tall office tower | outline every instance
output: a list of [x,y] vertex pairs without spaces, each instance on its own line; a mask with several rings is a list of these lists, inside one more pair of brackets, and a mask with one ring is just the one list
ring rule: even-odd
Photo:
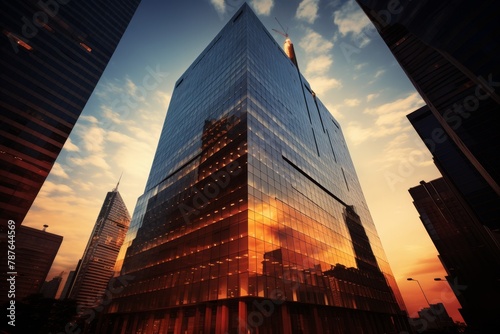
[[116,188],[108,192],[96,221],[95,225],[74,278],[74,283],[69,289],[68,298],[76,300],[81,310],[93,307],[100,299],[108,286],[108,282],[113,275],[113,271],[119,250],[122,245],[130,223],[130,216],[118,190],[118,183]]
[[[498,32],[500,28],[500,21],[494,13],[500,12],[500,3],[493,0],[480,1],[461,0],[450,3],[429,1],[356,0],[376,27],[381,36],[427,105],[428,115],[438,127],[428,129],[424,137],[419,133],[433,154],[442,173],[458,190],[483,225],[487,226],[498,235],[500,231],[500,161],[497,157],[500,147],[500,92],[499,88],[500,74]],[[444,142],[461,157],[444,167],[438,163],[449,158],[446,151],[438,151],[434,147]]]
[[457,327],[453,320],[449,315],[446,310],[443,303],[438,303],[436,304],[430,304],[429,307],[422,308],[418,313],[419,317],[411,319],[412,326],[415,333],[426,333],[428,334],[433,333],[437,333],[460,334]]
[[1,51],[0,66],[0,233],[4,231],[9,219],[21,224],[52,167],[56,159],[120,40],[138,5],[141,0],[77,1],[48,0],[44,1],[2,1],[0,13]]
[[67,278],[60,295],[59,298],[59,299],[63,300],[68,298],[68,295],[72,285],[73,285],[74,279],[76,272],[76,270],[71,270],[69,273]]
[[49,281],[45,281],[42,286],[40,290],[40,293],[46,298],[50,298],[55,299],[59,288],[62,281],[62,272],[60,275],[53,278]]
[[447,279],[454,291],[463,308],[459,311],[471,329],[475,329],[477,333],[495,333],[498,328],[498,321],[497,317],[500,312],[500,290],[498,285],[500,280],[500,257],[499,244],[494,242],[488,230],[481,225],[452,188],[443,177],[429,182],[422,181],[420,185],[409,190],[417,210],[424,225],[439,253],[439,257],[448,274]]
[[[32,294],[38,294],[48,274],[57,253],[64,237],[45,231],[32,228],[25,226],[21,226],[16,229],[15,240],[15,271],[16,275],[15,280],[15,299],[20,300]],[[3,290],[7,289],[7,285],[2,283],[1,295],[0,297],[3,302],[7,297],[7,293]],[[10,278],[12,270],[9,270],[4,273]]]
[[139,199],[127,238],[131,239],[120,276],[128,285],[114,295],[99,324],[99,332],[187,333],[395,333],[407,328],[406,313],[367,207],[339,125],[315,94],[292,60],[288,57],[245,3],[176,83],[145,191]]

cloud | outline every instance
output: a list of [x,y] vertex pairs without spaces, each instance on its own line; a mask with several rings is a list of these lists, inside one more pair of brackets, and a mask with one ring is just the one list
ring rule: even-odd
[[94,124],[97,124],[98,123],[98,119],[96,117],[92,116],[81,116],[80,115],[79,120],[84,120]]
[[319,76],[315,77],[312,77],[308,79],[308,81],[313,89],[314,91],[319,97],[330,89],[342,87],[342,85],[341,81],[334,78],[332,78],[324,76]]
[[411,113],[420,107],[425,104],[417,92],[415,92],[408,95],[407,97],[398,99],[392,102],[386,103],[374,108],[368,108],[364,110],[364,114],[377,115],[381,115],[395,113],[399,113],[405,115]]
[[319,0],[302,0],[302,1],[297,9],[295,18],[296,17],[298,19],[303,20],[311,24],[313,24],[316,19],[318,16],[317,11],[318,13],[318,6]]
[[329,105],[327,103],[326,107],[329,111],[334,117],[337,120],[343,119],[344,117],[344,116],[339,110],[339,106],[335,106]]
[[64,150],[72,152],[78,152],[79,150],[78,146],[77,146],[71,141],[71,137],[70,139],[69,137],[64,145]]
[[369,126],[365,126],[357,121],[350,122],[345,128],[346,136],[352,144],[357,145],[371,139],[376,139],[391,136],[399,135],[406,131],[409,131],[412,127],[406,119],[406,115],[415,110],[424,104],[420,96],[416,93],[410,93],[407,97],[401,98],[391,102],[380,105],[374,108],[366,108],[363,112],[367,117],[372,116],[369,121]]
[[258,15],[270,15],[272,9],[274,5],[274,1],[272,0],[252,0],[251,3],[252,6]]
[[331,77],[327,74],[333,62],[333,58],[331,54],[329,54],[333,47],[333,42],[326,39],[318,33],[307,27],[305,36],[300,40],[299,45],[307,54],[306,68],[305,72],[308,77],[308,82],[310,83],[311,87],[319,97],[324,93],[331,89],[343,86],[340,80]]
[[218,14],[223,15],[226,11],[225,0],[210,0],[210,2],[213,6],[217,12]]
[[122,121],[120,118],[120,114],[116,112],[113,111],[112,108],[106,105],[101,105],[102,115],[106,118],[113,122],[113,123],[118,124],[122,123]]
[[374,74],[374,78],[377,78],[384,74],[387,71],[384,69],[379,69],[381,70],[376,70],[378,71]]
[[353,0],[349,0],[337,10],[333,14],[333,22],[337,25],[339,33],[344,37],[349,35],[352,41],[359,47],[363,47],[369,43],[371,39],[362,31],[371,24],[368,18],[360,8]]
[[323,74],[327,72],[330,68],[333,62],[332,56],[330,55],[320,55],[316,57],[315,58],[315,59],[308,62],[305,71],[306,75]]
[[94,126],[80,128],[80,134],[82,141],[83,146],[88,152],[95,153],[104,152],[104,146],[105,130],[97,126],[93,125]]
[[63,167],[57,162],[55,162],[50,172],[51,174],[65,179],[69,179],[69,178],[68,174],[64,171]]
[[354,98],[352,99],[344,99],[344,105],[351,107],[357,106],[362,102],[358,99]]
[[[84,157],[70,157],[68,160],[72,163],[78,166],[81,166],[86,168],[91,167],[91,166],[96,167],[102,170],[111,170],[111,168],[108,163],[107,160],[104,155],[100,155],[94,154],[95,155],[91,155]],[[99,174],[94,174],[95,177]]]
[[171,99],[171,95],[165,92],[161,91],[157,91],[154,95],[154,97],[157,103],[159,103],[161,107],[165,109],[167,108],[169,104]]
[[366,66],[367,65],[369,64],[367,63],[360,63],[362,64],[358,64],[354,66],[355,70],[360,70]]
[[305,36],[300,40],[299,45],[308,54],[323,54],[330,51],[334,46],[332,42],[324,38],[320,34],[307,27]]
[[43,196],[44,196],[56,194],[62,195],[60,194],[70,194],[74,193],[73,189],[72,189],[68,186],[64,184],[57,184],[53,182],[49,181],[45,181],[42,188],[41,189],[39,194]]
[[374,99],[380,95],[377,93],[371,93],[373,94],[368,94],[366,98],[367,102],[369,102],[373,100]]

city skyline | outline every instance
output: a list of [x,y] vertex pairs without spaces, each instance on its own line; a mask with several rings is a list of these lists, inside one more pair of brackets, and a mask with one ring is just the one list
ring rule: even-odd
[[[314,1],[305,1],[303,5],[285,6],[277,1],[268,13],[266,8],[251,4],[268,29],[280,28],[273,17],[277,15],[285,26],[290,25],[289,33],[296,46],[299,65],[310,81],[312,87],[342,124],[370,208],[401,290],[407,290],[413,298],[403,295],[409,309],[415,299],[414,311],[424,306],[421,293],[415,287],[402,282],[409,276],[417,278],[430,268],[430,277],[445,274],[437,258],[437,254],[420,223],[407,194],[402,195],[411,185],[437,176],[425,148],[418,140],[404,116],[423,104],[388,51],[379,45],[376,49],[380,58],[389,57],[384,66],[374,66],[378,57],[369,57],[367,49],[382,41],[373,33],[363,32],[363,18],[351,2],[325,7],[329,14],[313,14]],[[98,186],[99,176],[91,166],[97,167],[104,176],[110,176],[111,166],[126,170],[122,184],[128,190],[122,191],[127,206],[133,205],[142,192],[174,81],[211,39],[238,7],[235,1],[227,2],[224,14],[220,5],[211,7],[205,2],[199,2],[199,10],[187,15],[187,8],[181,6],[163,9],[172,16],[171,28],[175,27],[175,15],[189,20],[180,31],[166,33],[165,38],[172,43],[177,42],[181,44],[182,58],[179,50],[163,50],[166,60],[141,58],[144,66],[136,66],[137,72],[129,71],[135,53],[143,47],[153,53],[147,43],[135,43],[139,38],[155,44],[155,30],[141,31],[138,26],[146,24],[142,15],[154,15],[147,10],[159,5],[151,1],[144,1],[133,20],[107,70],[64,149],[57,163],[26,221],[29,226],[39,226],[44,216],[59,222],[50,224],[52,230],[64,231],[65,240],[86,240],[90,232],[88,217],[97,213],[89,211],[89,207],[96,207],[99,196],[96,189],[102,192],[105,184]],[[428,294],[434,292],[434,298],[451,306],[451,292],[440,283],[427,284],[421,279]],[[68,249],[57,259],[52,274],[60,272],[60,268],[71,269],[76,261]],[[330,21],[330,29],[337,28],[337,37],[322,26],[311,23],[323,19]],[[391,79],[399,83],[398,87],[384,86],[385,92],[376,85]],[[72,222],[80,222],[88,228],[70,232]],[[147,129],[141,128],[140,117],[156,124]],[[338,63],[351,69],[344,73],[332,71]],[[358,79],[369,87],[356,92],[354,88]],[[396,219],[383,211],[398,210],[402,212]],[[88,193],[82,198],[76,198],[75,191]],[[203,10],[211,10],[212,14],[202,18]],[[281,45],[282,37],[275,33],[274,37]],[[398,202],[396,198],[404,196],[407,203]],[[375,123],[379,128],[368,128],[370,122]],[[391,231],[397,231],[397,238],[391,237]],[[208,29],[199,30],[206,22]],[[419,242],[413,237],[420,234]],[[400,230],[407,223],[409,228]],[[419,163],[426,165],[420,170]],[[392,141],[386,138],[395,135]],[[374,175],[373,168],[379,169]],[[382,194],[376,190],[383,188]],[[354,117],[351,113],[361,114]]]

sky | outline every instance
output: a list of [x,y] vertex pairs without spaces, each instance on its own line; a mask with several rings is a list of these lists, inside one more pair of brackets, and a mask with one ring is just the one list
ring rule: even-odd
[[[249,0],[249,4],[280,45],[285,38],[271,29],[282,30],[276,18],[288,33],[294,45],[300,69],[318,96],[341,125],[369,207],[387,256],[410,316],[416,316],[416,312],[427,305],[425,297],[432,303],[442,302],[454,320],[463,321],[457,309],[459,305],[447,283],[434,281],[436,277],[444,278],[445,272],[437,257],[437,252],[424,228],[407,189],[418,185],[421,180],[430,181],[440,176],[432,161],[432,157],[405,117],[424,103],[368,19],[353,0]],[[199,0],[177,1],[143,0],[138,9],[26,218],[23,224],[40,229],[47,223],[49,232],[65,236],[47,279],[63,273],[64,278],[74,268],[81,257],[107,192],[112,190],[123,172],[119,190],[132,216],[138,196],[143,193],[175,82],[222,28],[244,1],[240,0]],[[406,280],[409,276],[419,281],[423,294],[416,282]]]

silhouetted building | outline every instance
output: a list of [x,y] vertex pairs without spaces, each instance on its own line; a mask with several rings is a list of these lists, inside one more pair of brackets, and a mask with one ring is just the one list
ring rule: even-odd
[[61,292],[59,299],[63,300],[68,298],[68,295],[72,285],[73,285],[76,271],[78,269],[70,271],[67,278],[62,291]]
[[52,280],[44,282],[41,289],[40,288],[40,293],[46,298],[50,298],[55,299],[61,282],[62,280],[62,274],[53,278],[52,279]]
[[[500,98],[498,86],[500,79],[500,65],[497,59],[500,52],[500,46],[497,42],[500,22],[492,13],[500,12],[500,4],[493,0],[482,1],[480,5],[471,0],[454,1],[453,5],[426,0],[420,1],[358,0],[359,4],[373,22],[391,51],[428,106],[428,117],[439,126],[423,133],[415,123],[416,115],[409,115],[410,120],[432,153],[443,175],[447,177],[463,195],[466,201],[482,223],[498,233],[500,228],[500,159],[496,158],[500,148],[500,133],[498,129],[500,122]],[[460,155],[450,168],[440,164],[449,158],[444,151],[441,156],[437,147],[444,142]],[[468,180],[481,178],[465,185],[464,180]],[[460,171],[460,177],[455,175]]]
[[[464,205],[477,221],[489,229],[493,242],[500,242],[500,160],[496,157],[500,151],[500,100],[499,89],[500,73],[498,33],[500,29],[500,21],[492,13],[500,12],[500,5],[497,1],[487,0],[480,3],[470,0],[461,0],[448,3],[425,0],[421,1],[357,0],[427,105],[411,114],[408,118],[432,154],[436,165],[447,182],[459,196]],[[465,321],[480,332],[485,333],[493,331],[488,326],[485,312],[482,318],[474,321],[470,317]]]
[[[127,237],[127,249],[120,277],[129,277],[129,285],[113,297],[99,326],[100,332],[183,333],[378,333],[409,330],[403,304],[364,199],[340,126],[318,98],[293,61],[284,52],[245,3],[176,83],[144,194],[139,198]],[[336,280],[326,272],[338,264],[356,271],[354,280],[342,287],[349,291],[338,298]]]
[[[16,229],[15,240],[15,271],[17,274],[15,280],[15,300],[21,300],[29,295],[39,293],[43,283],[44,283],[64,237],[55,234],[25,226],[20,226]],[[7,293],[3,290],[6,285],[2,284],[2,291],[1,297],[3,301],[7,297]],[[9,277],[12,270],[9,270],[4,273]]]
[[409,190],[417,210],[424,225],[439,253],[439,257],[448,274],[447,278],[462,307],[460,311],[466,322],[473,328],[481,329],[480,333],[485,333],[496,328],[496,315],[500,314],[500,306],[498,302],[500,298],[500,250],[498,245],[491,236],[491,232],[477,221],[457,194],[442,177],[427,183],[422,181],[420,185]]
[[83,310],[97,306],[107,287],[108,283],[114,272],[113,270],[119,250],[122,245],[130,223],[130,216],[118,190],[118,183],[116,188],[108,192],[96,221],[95,225],[74,278],[74,281],[68,292],[69,299],[75,299],[79,305],[80,314]]
[[418,313],[419,316],[416,318],[411,318],[410,322],[415,333],[430,334],[432,333],[437,334],[457,334],[459,333],[457,325],[455,324],[453,320],[448,314],[443,304],[441,302],[436,304],[429,304],[430,307],[422,308]]
[[108,1],[90,0],[86,1],[2,1],[0,13],[0,88],[0,180],[0,232],[4,231],[8,219],[14,220],[19,227],[26,215],[113,53],[136,9],[141,0]]

